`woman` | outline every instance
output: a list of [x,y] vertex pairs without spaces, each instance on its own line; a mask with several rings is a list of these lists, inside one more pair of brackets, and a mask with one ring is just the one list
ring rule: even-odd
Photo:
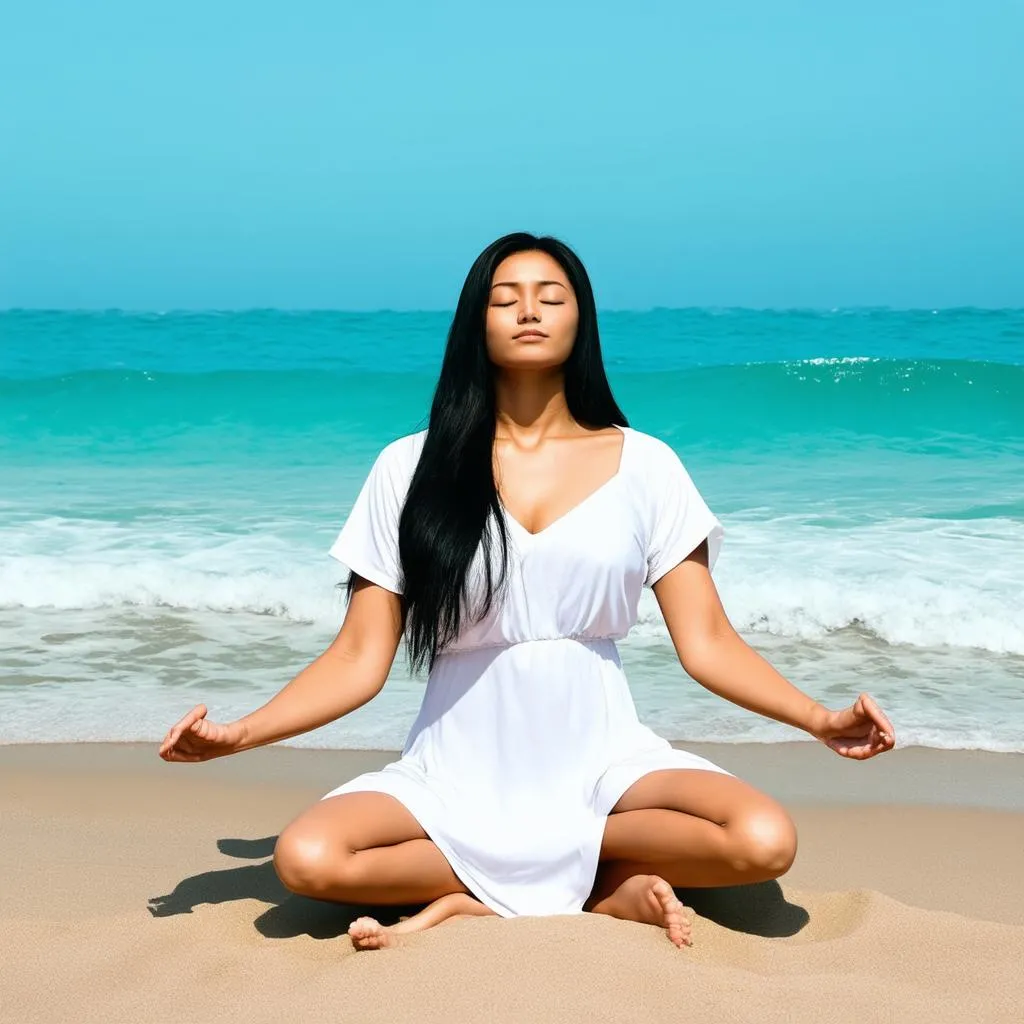
[[867,759],[894,746],[890,722],[866,694],[845,711],[829,711],[788,683],[737,635],[725,615],[710,574],[723,533],[673,450],[656,438],[629,428],[611,393],[602,365],[594,300],[586,271],[574,253],[556,239],[515,232],[492,243],[475,261],[460,294],[426,431],[401,438],[381,451],[331,552],[350,569],[348,614],[330,647],[262,708],[226,726],[210,722],[201,704],[170,729],[159,752],[168,761],[198,761],[267,744],[317,728],[368,702],[381,690],[404,633],[413,665],[430,667],[425,699],[399,761],[338,786],[286,826],[275,845],[274,866],[288,890],[320,899],[372,904],[427,903],[424,911],[389,928],[362,917],[349,930],[357,948],[389,946],[397,935],[466,914],[550,914],[589,911],[660,926],[678,947],[689,943],[689,926],[672,886],[729,886],[776,878],[788,869],[797,851],[794,824],[777,802],[703,757],[673,748],[638,721],[615,646],[634,623],[642,586],[652,586],[683,669],[708,689],[745,708],[809,732],[842,756]]

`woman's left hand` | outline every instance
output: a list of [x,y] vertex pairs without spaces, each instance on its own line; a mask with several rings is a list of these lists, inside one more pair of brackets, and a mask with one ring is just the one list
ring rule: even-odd
[[815,727],[813,734],[838,754],[849,758],[866,759],[893,748],[895,741],[894,729],[888,719],[869,695],[861,694],[852,706],[841,711],[829,711]]

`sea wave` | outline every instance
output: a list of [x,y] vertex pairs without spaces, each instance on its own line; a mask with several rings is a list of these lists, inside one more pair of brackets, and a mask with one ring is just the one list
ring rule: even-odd
[[[781,569],[739,558],[727,564],[715,575],[725,608],[736,628],[746,634],[814,640],[851,630],[884,644],[928,648],[970,648],[1000,654],[1024,656],[1024,625],[1019,614],[1019,586],[1010,567],[1003,577],[978,580],[968,570],[932,578],[904,567],[848,573],[836,562],[825,572],[825,556],[807,561],[805,570]],[[166,608],[187,612],[260,615],[295,622],[337,626],[344,614],[338,583],[346,571],[321,553],[264,543],[257,547],[239,540],[222,545],[211,541],[175,555],[142,548],[60,554],[16,554],[0,558],[0,609],[83,609]],[[645,590],[630,643],[666,647],[670,641],[655,597]]]

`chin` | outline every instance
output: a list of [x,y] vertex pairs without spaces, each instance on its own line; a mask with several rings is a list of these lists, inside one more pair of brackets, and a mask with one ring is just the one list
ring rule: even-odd
[[511,370],[522,369],[540,370],[560,368],[568,359],[569,351],[556,350],[549,339],[538,339],[533,341],[525,340],[513,341],[498,354],[491,357],[491,361],[499,368]]

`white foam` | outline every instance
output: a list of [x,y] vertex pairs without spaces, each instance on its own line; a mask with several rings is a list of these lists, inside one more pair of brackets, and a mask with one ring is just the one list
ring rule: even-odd
[[[0,612],[5,645],[0,657],[6,686],[0,687],[0,742],[107,740],[158,741],[176,719],[202,700],[215,720],[232,720],[261,706],[326,647],[334,627],[243,613],[198,612],[136,607],[116,611],[35,609]],[[919,649],[884,645],[860,633],[848,631],[812,641],[758,634],[751,641],[794,684],[832,708],[846,707],[867,689],[893,720],[901,744],[993,750],[1024,750],[1024,719],[1021,714],[1024,668],[1020,659],[960,649]],[[800,739],[803,734],[728,703],[686,677],[668,640],[637,634],[622,642],[622,658],[641,717],[663,736],[683,741],[772,742]],[[409,677],[403,652],[397,659],[388,682],[379,697],[346,719],[291,741],[299,747],[400,749],[422,697],[424,681]]]
[[[1024,620],[1019,613],[1024,584],[1024,524],[1008,520],[975,520],[968,524],[906,519],[866,524],[836,531],[778,518],[767,522],[732,519],[716,578],[728,615],[739,630],[810,640],[853,627],[889,643],[923,647],[951,646],[1024,656]],[[4,550],[19,553],[0,558],[0,607],[76,609],[154,607],[267,615],[294,622],[337,623],[340,609],[331,585],[344,577],[344,569],[326,557],[327,533],[321,549],[290,542],[269,528],[224,535],[202,524],[200,529],[162,524],[122,526],[51,518],[4,530]],[[645,592],[636,633],[663,641],[667,634],[655,601]]]
[[[197,516],[119,523],[51,518],[13,523],[3,531],[0,564],[0,676],[0,741],[159,740],[174,721],[202,699],[222,719],[244,715],[267,700],[328,644],[344,614],[337,584],[345,570],[325,555],[333,530],[321,531],[313,543],[308,526],[281,518],[244,527]],[[730,516],[728,541],[715,576],[731,619],[788,679],[831,707],[845,707],[864,689],[876,696],[895,723],[901,744],[1008,751],[1024,749],[1024,626],[1019,615],[1024,569],[1024,525],[1007,519],[951,523],[927,519],[868,521],[838,531],[785,519],[759,520]],[[641,716],[664,736],[686,741],[771,742],[800,738],[800,733],[732,706],[684,677],[653,596],[644,592],[637,627],[621,647]],[[408,679],[401,656],[381,697],[347,719],[292,741],[296,746],[400,748],[421,697],[423,681]]]
[[[926,648],[951,646],[1024,656],[1024,621],[1019,610],[1024,590],[1024,524],[1004,520],[971,522],[970,527],[927,519],[872,523],[839,531],[803,525],[796,529],[782,518],[767,522],[734,522],[715,577],[731,621],[740,631],[811,640],[845,629],[860,630],[888,643]],[[640,635],[660,637],[665,633],[660,611],[651,596],[646,594],[640,609]]]
[[797,361],[801,364],[820,366],[825,365],[844,365],[874,362],[882,362],[878,357],[852,356],[845,357],[817,357],[804,359]]
[[179,525],[173,533],[162,525],[124,527],[51,518],[4,531],[4,550],[20,552],[0,559],[0,608],[110,609],[128,607],[159,607],[198,611],[245,612],[272,616],[298,622],[326,621],[337,617],[335,603],[325,603],[325,590],[345,572],[321,552],[289,544],[265,529],[250,534],[219,536],[211,530],[187,531]]

